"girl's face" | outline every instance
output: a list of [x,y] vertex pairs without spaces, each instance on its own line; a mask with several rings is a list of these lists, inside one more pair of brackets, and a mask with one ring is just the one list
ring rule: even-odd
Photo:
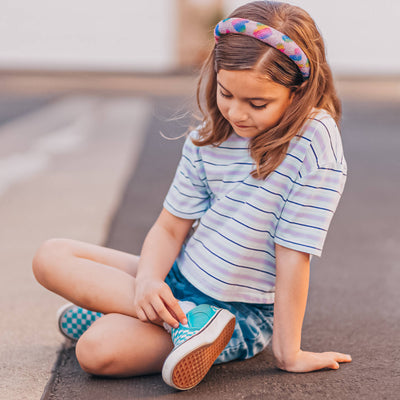
[[221,69],[217,75],[218,88],[217,89],[217,104],[220,111],[223,116],[230,124],[234,130],[240,137],[251,138],[277,125],[281,119],[285,111],[292,101],[293,96],[291,91],[284,86],[267,79],[257,71],[251,70],[243,70],[231,71]]

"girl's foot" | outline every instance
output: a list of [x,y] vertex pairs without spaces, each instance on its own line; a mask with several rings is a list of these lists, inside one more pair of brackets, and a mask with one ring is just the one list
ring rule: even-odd
[[195,307],[187,313],[188,324],[185,326],[181,325],[176,329],[172,329],[172,338],[175,347],[165,361],[162,371],[162,375],[165,383],[175,388],[182,390],[186,390],[194,387],[203,379],[219,355],[227,345],[233,333],[235,324],[235,316],[227,310],[204,304]]
[[95,321],[103,315],[102,313],[91,311],[75,305],[71,303],[67,303],[59,309],[57,313],[59,330],[64,336],[73,341],[77,341],[81,336],[91,325]]

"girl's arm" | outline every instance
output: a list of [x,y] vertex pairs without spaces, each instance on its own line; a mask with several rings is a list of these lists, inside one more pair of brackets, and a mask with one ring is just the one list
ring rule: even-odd
[[135,288],[135,303],[136,313],[139,319],[143,321],[149,321],[157,323],[165,322],[174,327],[179,325],[178,321],[184,324],[187,323],[186,318],[172,292],[164,280],[171,268],[180,251],[181,247],[193,224],[193,220],[179,218],[171,214],[164,208],[158,218],[146,236],[142,249],[139,262]]
[[274,313],[273,345],[273,352],[276,359],[278,368],[292,372],[307,372],[326,368],[339,369],[339,362],[351,362],[351,356],[334,352],[317,353],[301,351],[301,334],[307,299],[309,282],[310,265],[309,254],[289,249],[276,244],[276,287]]

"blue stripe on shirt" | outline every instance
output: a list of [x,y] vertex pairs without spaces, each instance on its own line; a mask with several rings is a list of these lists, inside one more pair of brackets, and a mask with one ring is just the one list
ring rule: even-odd
[[204,200],[208,199],[209,197],[210,196],[203,197],[195,196],[191,194],[187,194],[183,192],[180,190],[179,189],[176,185],[171,186],[179,193],[184,196],[186,197],[199,199]]
[[334,156],[336,163],[337,161],[337,157],[335,152],[333,148],[332,139],[328,128],[327,127],[321,120],[313,118],[313,120],[318,122],[322,124],[326,131],[329,137],[330,145],[332,152]]
[[246,224],[232,217],[221,213],[216,211],[215,209],[211,209],[211,211],[218,215],[228,219],[232,220],[245,227],[257,232],[266,233],[270,235],[273,239],[273,235],[267,230],[263,230],[257,229]]
[[187,212],[180,210],[175,207],[166,199],[165,198],[165,202],[170,208],[181,214],[189,215],[188,216],[197,214],[202,213],[204,213],[209,208],[202,209],[204,210],[200,210],[193,212]]
[[233,198],[229,196],[226,196],[226,198],[235,202],[236,202],[240,203],[245,204],[259,211],[268,214],[272,214],[278,221],[279,217],[273,212],[264,210],[255,206],[250,203],[249,202],[236,199]]
[[327,230],[316,226],[304,224],[299,223],[287,220],[282,217],[280,219],[290,224],[302,226],[314,229],[321,230],[326,232]]

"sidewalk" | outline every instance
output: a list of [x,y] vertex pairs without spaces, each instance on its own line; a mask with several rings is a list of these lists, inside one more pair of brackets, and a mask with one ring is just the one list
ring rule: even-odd
[[95,243],[103,243],[106,238],[113,212],[118,207],[123,188],[140,152],[143,134],[151,111],[150,104],[146,99],[133,97],[119,98],[105,98],[90,96],[73,96],[65,98],[59,98],[47,106],[0,126],[0,323],[1,327],[0,354],[0,400],[28,400],[39,399],[50,376],[50,372],[63,339],[55,329],[54,313],[64,301],[57,296],[47,292],[35,282],[31,269],[31,261],[36,248],[47,238],[60,236],[75,238]]

